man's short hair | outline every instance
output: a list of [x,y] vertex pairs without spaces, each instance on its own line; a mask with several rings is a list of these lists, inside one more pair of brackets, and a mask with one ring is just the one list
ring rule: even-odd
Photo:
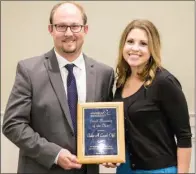
[[83,24],[86,25],[87,23],[87,16],[85,12],[83,7],[79,4],[73,1],[68,1],[64,2],[61,2],[55,5],[52,9],[50,13],[50,17],[49,20],[50,24],[53,24],[53,18],[54,14],[58,7],[60,7],[62,5],[67,3],[75,5],[81,12],[83,21]]

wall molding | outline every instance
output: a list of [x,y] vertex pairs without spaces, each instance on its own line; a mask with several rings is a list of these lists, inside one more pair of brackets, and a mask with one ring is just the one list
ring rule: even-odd
[[[195,141],[195,123],[196,119],[195,121],[196,117],[196,113],[192,113],[188,114],[190,115],[190,122],[192,133],[192,141],[196,142]],[[0,113],[1,117],[0,115],[1,119],[1,128],[2,126],[4,112],[2,112]]]
[[[190,116],[190,123],[191,127],[195,127],[195,123],[196,115],[195,113],[191,113],[189,114]],[[2,124],[4,112],[0,112],[1,122],[1,126]]]
[[196,117],[196,113],[191,113],[189,114],[190,116],[190,121],[192,136],[192,141],[195,142],[195,125]]

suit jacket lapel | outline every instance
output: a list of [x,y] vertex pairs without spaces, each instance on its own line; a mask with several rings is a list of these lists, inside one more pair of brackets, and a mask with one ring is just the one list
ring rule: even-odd
[[46,58],[45,62],[44,62],[49,75],[50,80],[56,94],[63,111],[70,126],[72,130],[74,130],[73,127],[70,113],[64,88],[62,78],[60,74],[60,71],[56,56],[54,52],[54,50],[52,50],[46,54]]
[[85,63],[86,69],[86,102],[93,102],[95,99],[96,83],[96,74],[94,62],[89,58],[85,55],[84,56]]

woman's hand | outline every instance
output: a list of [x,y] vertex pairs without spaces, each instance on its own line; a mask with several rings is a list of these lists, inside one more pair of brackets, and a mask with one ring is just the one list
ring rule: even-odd
[[103,163],[102,165],[107,168],[114,168],[119,166],[121,164],[119,163]]

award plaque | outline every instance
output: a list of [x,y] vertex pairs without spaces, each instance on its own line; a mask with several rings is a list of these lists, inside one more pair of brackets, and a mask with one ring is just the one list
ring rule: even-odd
[[98,164],[107,162],[116,163],[125,163],[125,148],[124,125],[124,115],[123,102],[93,102],[91,103],[84,103],[78,104],[77,125],[77,155],[78,159],[81,164],[93,164],[91,163]]

